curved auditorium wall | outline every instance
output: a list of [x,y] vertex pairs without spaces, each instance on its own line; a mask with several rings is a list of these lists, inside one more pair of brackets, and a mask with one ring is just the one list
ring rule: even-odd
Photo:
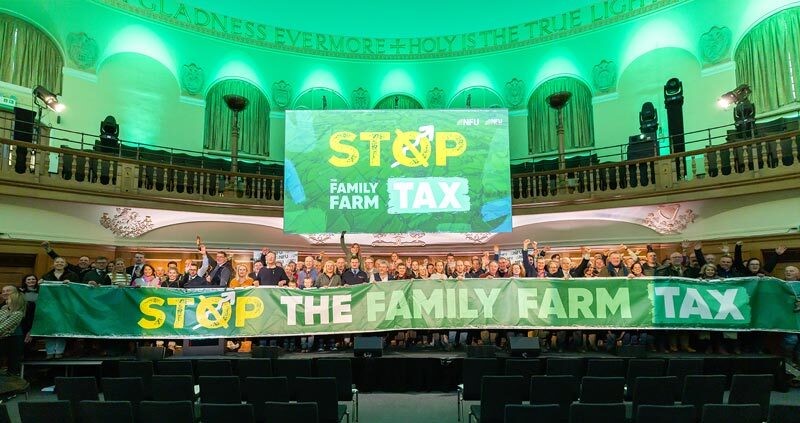
[[[637,115],[643,102],[654,102],[667,135],[662,85],[673,76],[684,82],[686,131],[733,123],[731,113],[715,107],[719,95],[735,87],[738,80],[733,60],[735,51],[750,30],[770,16],[798,6],[794,0],[742,0],[734,7],[726,0],[652,0],[583,2],[588,6],[544,19],[489,31],[447,34],[418,38],[418,54],[373,54],[365,51],[364,39],[377,40],[365,33],[355,54],[322,51],[305,32],[264,26],[270,34],[302,39],[283,38],[280,46],[245,37],[247,30],[260,30],[259,22],[249,22],[246,9],[224,17],[229,24],[224,33],[192,23],[181,23],[180,0],[149,1],[79,0],[59,6],[42,7],[38,2],[14,2],[0,6],[0,13],[28,23],[55,41],[64,58],[62,100],[68,107],[58,124],[53,114],[44,115],[44,121],[64,129],[96,133],[101,119],[110,114],[117,116],[122,138],[153,145],[201,151],[204,147],[206,95],[217,80],[244,79],[261,91],[268,105],[265,146],[255,143],[252,151],[268,160],[283,161],[283,110],[294,108],[321,109],[323,95],[331,108],[369,109],[393,107],[394,97],[409,99],[402,107],[443,108],[464,107],[471,92],[472,107],[509,107],[512,163],[554,154],[550,148],[537,148],[530,110],[546,110],[546,104],[528,104],[536,88],[558,76],[571,76],[585,82],[591,96],[591,130],[589,137],[596,149],[626,143],[628,136],[639,133]],[[23,106],[30,104],[30,87],[17,85],[19,79],[0,82],[1,95],[15,95]],[[333,40],[337,32],[357,26],[327,25],[316,34]],[[231,25],[236,20],[256,25],[234,37]],[[579,152],[588,149],[589,141],[573,144]],[[407,43],[415,41],[408,37],[386,40]],[[440,44],[450,39],[458,48]],[[798,105],[790,101],[781,111]],[[483,28],[483,22],[475,22],[476,31]],[[543,29],[544,21],[556,23]]]

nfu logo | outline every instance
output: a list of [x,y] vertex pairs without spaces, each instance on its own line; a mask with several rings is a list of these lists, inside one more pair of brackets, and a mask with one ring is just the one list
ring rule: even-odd
[[457,125],[460,126],[475,126],[480,125],[480,119],[478,118],[462,118],[457,121]]
[[501,118],[490,118],[485,121],[485,125],[490,126],[499,126],[503,125],[503,119]]

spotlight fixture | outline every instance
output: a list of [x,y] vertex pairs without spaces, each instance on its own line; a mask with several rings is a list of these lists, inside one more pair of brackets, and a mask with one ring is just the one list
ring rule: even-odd
[[58,113],[64,112],[65,108],[64,104],[60,103],[58,99],[57,95],[51,92],[42,86],[40,85],[33,88],[33,93],[37,99],[41,100],[46,106],[48,108]]
[[748,100],[748,98],[752,91],[749,85],[745,84],[741,84],[733,90],[728,92],[724,94],[719,98],[717,103],[720,107],[724,109],[728,109],[731,105],[735,105]]
[[642,139],[646,138],[655,139],[655,135],[658,129],[658,117],[657,112],[652,102],[645,102],[642,106],[641,110],[639,114],[640,130]]

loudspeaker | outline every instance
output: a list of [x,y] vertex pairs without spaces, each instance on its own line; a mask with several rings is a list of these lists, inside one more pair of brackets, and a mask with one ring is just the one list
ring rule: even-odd
[[623,345],[620,349],[618,355],[622,357],[639,358],[645,358],[647,355],[647,349],[645,345]]
[[279,358],[281,352],[281,348],[276,346],[262,346],[258,345],[256,346],[252,346],[251,351],[251,358],[266,358],[275,359]]
[[655,157],[659,154],[658,144],[657,140],[649,138],[641,139],[639,135],[629,136],[629,142],[627,148],[627,160],[634,160]]
[[467,358],[496,358],[496,347],[493,345],[485,345],[473,346],[471,345],[467,347]]
[[357,336],[354,341],[354,355],[357,357],[381,357],[383,352],[383,341],[382,337],[372,336]]
[[541,352],[539,337],[509,337],[509,343],[512,356],[529,358],[530,357],[537,357]]

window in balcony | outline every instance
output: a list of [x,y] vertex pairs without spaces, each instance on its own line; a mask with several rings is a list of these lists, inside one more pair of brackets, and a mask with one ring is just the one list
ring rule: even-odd
[[233,114],[223,100],[223,96],[229,94],[241,95],[249,100],[247,108],[239,114],[239,152],[252,155],[269,157],[269,125],[270,105],[264,93],[258,87],[247,81],[239,79],[227,79],[216,83],[210,88],[206,97],[206,109],[204,143],[204,149],[226,152],[230,151],[230,143]]
[[782,108],[793,103],[798,103],[798,81],[796,73],[800,66],[800,44],[796,41],[800,39],[800,7],[793,7],[779,12],[767,18],[753,27],[742,39],[737,48],[735,54],[737,84],[747,83],[754,90],[750,98],[756,106],[757,113],[761,114]]
[[564,120],[565,146],[567,150],[590,147],[594,146],[594,138],[592,100],[591,90],[585,83],[575,77],[563,76],[547,80],[536,88],[528,101],[529,145],[529,154],[549,153],[558,151],[558,139],[556,131],[557,123],[557,113],[546,102],[547,97],[557,92],[566,91],[570,92],[572,96],[564,108]]
[[55,93],[61,93],[62,87],[62,71],[64,64],[64,60],[55,42],[45,33],[31,24],[18,18],[0,13],[0,69],[0,80],[21,86],[32,88],[40,84]]

